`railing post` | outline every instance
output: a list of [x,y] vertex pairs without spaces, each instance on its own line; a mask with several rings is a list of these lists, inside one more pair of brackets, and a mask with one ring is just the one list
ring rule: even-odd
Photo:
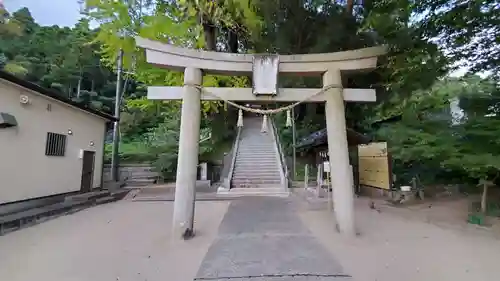
[[309,175],[309,164],[305,164],[304,171],[304,189],[308,190],[307,189],[308,187]]
[[281,164],[281,169],[280,173],[282,176],[282,184],[286,186],[285,187],[287,190],[289,187],[289,176],[290,178],[289,172],[284,154],[282,148],[280,140],[278,131],[272,118],[268,118],[268,122],[270,122],[273,138],[275,142],[278,155],[278,160]]
[[230,167],[227,175],[228,176],[224,178],[223,186],[219,187],[218,192],[220,191],[225,192],[229,191],[231,188],[231,182],[234,170],[235,163],[238,149],[239,149],[239,142],[241,131],[241,127],[237,127],[237,132],[235,140],[233,144],[232,152],[231,157]]
[[320,194],[321,190],[322,182],[322,170],[323,168],[321,164],[317,164],[317,173],[316,177],[317,177],[316,183],[317,181],[316,188],[316,197],[318,198]]

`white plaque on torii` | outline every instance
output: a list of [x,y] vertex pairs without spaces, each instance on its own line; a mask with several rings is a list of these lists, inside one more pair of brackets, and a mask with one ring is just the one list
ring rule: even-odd
[[260,95],[278,95],[278,82],[279,60],[279,55],[262,55],[258,54],[253,56],[252,65],[252,93],[257,96]]

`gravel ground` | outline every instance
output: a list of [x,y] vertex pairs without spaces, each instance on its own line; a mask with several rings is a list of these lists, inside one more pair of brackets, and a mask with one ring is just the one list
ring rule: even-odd
[[[257,200],[210,201],[196,202],[196,237],[188,241],[177,241],[170,236],[173,202],[135,202],[128,200],[102,205],[27,228],[0,237],[0,280],[15,281],[47,280],[54,281],[102,281],[125,280],[174,281],[211,280],[225,274],[233,280],[301,281],[306,280],[409,281],[433,280],[448,281],[497,281],[500,275],[500,241],[488,230],[462,226],[452,227],[442,223],[435,224],[428,222],[434,218],[428,209],[422,218],[405,210],[383,208],[378,211],[369,208],[366,199],[356,199],[356,219],[360,234],[357,238],[344,238],[335,231],[333,215],[320,208],[313,210],[305,204],[291,204],[289,199],[264,198]],[[444,208],[438,207],[439,220],[446,220]],[[340,276],[300,276],[307,273]],[[266,274],[260,277],[247,277],[256,274]]]
[[172,240],[170,233],[173,202],[135,202],[124,200],[95,207],[8,234],[0,237],[0,281],[31,281],[35,280],[60,281],[145,281],[164,280],[180,281],[193,279],[208,248],[216,236],[218,226],[226,211],[229,202],[198,202],[196,210],[196,221],[197,237],[189,241]]
[[431,223],[429,212],[420,218],[415,215],[409,216],[406,211],[385,208],[380,211],[369,209],[367,199],[356,199],[356,220],[360,235],[352,240],[340,236],[335,229],[333,216],[324,210],[309,210],[305,208],[301,215],[302,220],[329,251],[335,253],[345,270],[353,276],[353,280],[362,281],[416,281],[429,280],[452,281],[467,281],[471,280],[494,281],[499,280],[500,272],[500,241],[493,236],[491,231],[458,225],[443,224],[439,219],[437,224]]

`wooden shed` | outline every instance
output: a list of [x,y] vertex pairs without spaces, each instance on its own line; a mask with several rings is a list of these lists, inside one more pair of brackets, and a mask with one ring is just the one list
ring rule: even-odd
[[[300,140],[296,147],[298,154],[298,156],[302,161],[314,166],[317,170],[316,181],[321,186],[326,178],[324,171],[324,163],[329,161],[328,152],[327,128],[320,130],[313,133],[307,137]],[[355,190],[357,193],[359,190],[359,170],[358,145],[370,143],[371,137],[347,128],[347,136],[349,151],[350,164],[353,168],[353,175]]]

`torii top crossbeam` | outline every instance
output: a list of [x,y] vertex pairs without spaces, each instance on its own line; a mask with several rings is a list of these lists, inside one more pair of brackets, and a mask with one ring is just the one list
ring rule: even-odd
[[[277,77],[278,73],[302,75],[318,75],[323,74],[329,70],[338,70],[342,75],[357,72],[365,72],[375,69],[377,62],[377,57],[386,53],[386,48],[383,46],[331,53],[292,55],[270,55],[274,60],[273,65],[267,66],[262,65],[263,60],[255,59],[263,55],[247,54],[236,54],[196,50],[177,47],[172,45],[138,37],[136,40],[137,46],[144,48],[146,52],[147,62],[160,67],[181,71],[190,68],[202,70],[206,74],[247,75],[255,74],[253,78],[254,88],[205,88],[201,98],[205,100],[227,100],[251,102],[269,101],[282,102],[298,101],[307,96],[308,102],[324,102],[326,97],[322,94],[313,95],[322,89],[277,89]],[[172,87],[150,86],[148,90],[148,98],[160,100],[177,100],[182,98],[183,87]],[[343,100],[353,102],[376,102],[376,94],[374,89],[343,89]],[[255,93],[258,87],[265,89],[267,94],[259,95]],[[216,95],[207,95],[208,91]]]
[[[203,69],[205,73],[235,75],[247,75],[252,73],[252,66],[253,54],[237,54],[195,50],[177,47],[172,45],[138,37],[136,40],[137,46],[142,47],[146,49],[147,62],[156,65],[176,70],[180,70],[190,67]],[[325,72],[329,69],[338,69],[342,72],[351,72],[372,70],[376,67],[377,61],[377,57],[385,54],[387,49],[383,46],[331,53],[306,54],[296,55],[279,55],[279,72],[290,74],[321,74]]]

